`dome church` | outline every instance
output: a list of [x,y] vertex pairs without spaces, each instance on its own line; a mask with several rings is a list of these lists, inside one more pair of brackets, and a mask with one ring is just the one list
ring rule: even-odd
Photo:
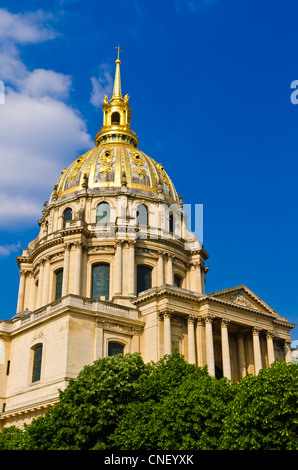
[[244,285],[212,293],[205,293],[208,254],[202,244],[189,229],[182,199],[163,165],[139,149],[138,135],[131,127],[131,109],[128,95],[122,96],[119,47],[112,98],[106,96],[102,105],[103,123],[95,138],[95,147],[77,158],[61,175],[42,211],[39,234],[17,258],[20,275],[17,312],[10,320],[0,320],[0,429],[11,425],[22,426],[58,403],[59,390],[64,390],[71,379],[75,379],[84,366],[108,355],[140,352],[145,362],[155,361],[177,349],[189,363],[207,367],[212,376],[238,380],[249,374],[256,374],[276,360],[290,361],[290,330],[295,326],[275,311]]

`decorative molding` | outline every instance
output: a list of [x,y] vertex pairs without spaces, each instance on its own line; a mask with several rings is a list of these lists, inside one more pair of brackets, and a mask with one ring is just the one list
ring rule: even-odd
[[236,294],[229,296],[228,298],[231,302],[236,304],[242,306],[250,308],[256,308],[254,304],[248,300],[246,296],[244,294],[240,293],[236,293]]

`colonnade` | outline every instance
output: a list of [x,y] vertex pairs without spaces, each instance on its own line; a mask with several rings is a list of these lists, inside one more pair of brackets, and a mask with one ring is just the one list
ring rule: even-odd
[[[217,318],[213,315],[204,315],[200,317],[193,315],[187,315],[187,358],[188,362],[201,366],[207,365],[209,374],[215,377],[215,361],[214,344],[213,325],[214,321],[220,321],[222,362],[223,376],[232,379],[231,356],[229,334],[229,320],[225,318]],[[164,354],[172,354],[171,332],[172,328],[173,311],[167,309],[158,314],[163,322],[163,332]],[[253,326],[250,328],[252,336],[254,368],[255,376],[263,367],[260,340],[260,333],[265,331]],[[244,337],[240,329],[237,338],[237,345],[239,372],[240,379],[247,375],[247,367],[245,355]],[[266,337],[268,365],[272,364],[275,360],[273,333],[272,331],[266,331]],[[285,341],[284,346],[285,362],[291,362],[290,342]],[[205,365],[203,359],[203,358],[205,358]]]
[[[149,265],[155,268],[152,277],[152,286],[173,285],[174,281],[175,268],[174,263],[183,264],[182,276],[184,288],[200,293],[204,293],[204,261],[196,261],[185,264],[174,254],[166,250],[158,248],[156,249],[149,249],[155,256],[148,258]],[[56,259],[56,254],[50,254],[41,259],[34,269],[39,269],[37,292],[34,283],[36,278],[32,271],[21,269],[17,310],[18,313],[25,308],[34,309],[39,308],[54,300],[51,285],[51,277],[53,269],[53,258]],[[142,254],[143,248],[137,246],[136,240],[116,240],[114,245],[115,250],[110,262],[114,266],[111,298],[115,295],[136,296],[136,272],[137,266],[136,257]],[[86,246],[84,241],[64,242],[63,251],[59,256],[64,256],[60,263],[59,269],[63,268],[62,287],[62,297],[70,293],[77,295],[88,295],[82,282],[83,252]],[[26,283],[30,274],[33,279],[32,286]],[[148,250],[144,249],[145,257]],[[32,291],[27,294],[27,289]],[[24,306],[25,296],[27,300]]]

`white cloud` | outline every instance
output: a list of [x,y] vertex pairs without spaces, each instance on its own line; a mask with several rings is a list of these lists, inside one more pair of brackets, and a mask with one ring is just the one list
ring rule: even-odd
[[23,81],[21,85],[21,91],[33,97],[40,97],[45,96],[55,98],[64,99],[68,98],[71,85],[72,84],[71,77],[61,73],[58,73],[52,70],[36,69],[31,72],[27,76]]
[[0,76],[1,80],[14,86],[20,86],[22,82],[27,76],[29,72],[28,71],[26,66],[21,60],[19,56],[19,52],[14,44],[3,42],[0,47]]
[[23,188],[34,188],[43,187],[46,179],[55,181],[58,171],[63,169],[60,165],[66,164],[69,158],[75,159],[77,150],[92,145],[83,120],[75,110],[61,101],[46,97],[32,97],[20,92],[9,90],[6,95],[5,104],[0,107],[0,163],[2,170],[0,174],[0,186],[8,190],[21,184]]
[[[49,200],[52,189],[59,179],[62,169],[81,154],[94,145],[87,131],[86,124],[79,112],[67,102],[71,89],[72,81],[70,76],[55,71],[37,68],[30,71],[20,58],[17,46],[11,41],[27,43],[41,41],[55,37],[40,23],[44,16],[41,11],[36,14],[13,15],[0,8],[0,38],[5,38],[0,48],[0,79],[5,82],[5,104],[0,107],[0,228],[16,227],[23,221],[30,221],[34,225],[40,217],[44,200]],[[5,16],[9,21],[9,25],[20,28],[19,34],[9,32],[2,26]]]
[[6,257],[10,256],[10,254],[15,252],[19,250],[21,247],[20,243],[19,242],[15,244],[12,244],[0,245],[0,257]]
[[113,80],[109,66],[105,64],[101,64],[99,70],[99,74],[98,78],[93,77],[91,78],[92,86],[92,91],[91,95],[90,102],[96,107],[100,106],[103,102],[105,95],[109,95],[112,91],[113,87]]
[[9,12],[4,8],[0,8],[0,41],[9,40],[17,44],[25,44],[42,42],[57,36],[57,35],[47,23],[51,16],[52,15],[47,14],[40,10],[36,12],[31,12],[19,14],[13,14]]

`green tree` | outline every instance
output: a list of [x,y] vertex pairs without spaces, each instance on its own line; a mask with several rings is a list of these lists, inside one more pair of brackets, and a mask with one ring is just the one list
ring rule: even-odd
[[138,386],[138,380],[147,370],[140,354],[127,354],[124,358],[120,355],[105,358],[95,361],[93,365],[87,366],[81,371],[76,380],[72,380],[64,391],[60,393],[59,403],[43,417],[36,418],[26,429],[29,444],[27,448],[34,449],[83,449],[91,449],[95,446],[99,449],[105,449],[107,438],[114,430],[127,404],[135,399]]
[[23,450],[26,446],[26,437],[25,432],[21,429],[14,426],[9,426],[11,427],[4,428],[0,433],[0,451],[5,450]]
[[[114,432],[109,439],[112,448],[124,450],[188,450],[192,449],[205,450],[217,449],[222,431],[222,422],[227,412],[229,401],[233,399],[235,391],[235,384],[229,382],[225,379],[218,380],[208,374],[206,369],[196,369],[188,369],[188,374],[183,375],[175,386],[169,387],[166,394],[159,396],[151,397],[142,402],[135,402],[130,404]],[[159,369],[157,375],[164,381]],[[170,357],[168,365],[172,362]]]
[[231,403],[229,412],[223,421],[223,430],[221,448],[226,449],[251,450],[255,449],[266,450],[298,450],[298,366],[291,363],[275,362],[267,369],[262,369],[257,376],[248,375],[239,383],[235,397]]
[[275,362],[269,369],[262,369],[257,376],[248,375],[238,384],[232,381],[211,377],[206,368],[199,368],[186,362],[182,356],[175,352],[155,363],[145,364],[139,354],[120,355],[101,359],[84,368],[76,380],[72,380],[64,391],[60,393],[60,402],[43,417],[36,418],[22,430],[13,427],[4,429],[0,434],[0,450],[28,449],[45,450],[67,449],[152,450],[237,449],[280,449],[298,449],[298,419],[297,415],[298,395],[298,365]]

